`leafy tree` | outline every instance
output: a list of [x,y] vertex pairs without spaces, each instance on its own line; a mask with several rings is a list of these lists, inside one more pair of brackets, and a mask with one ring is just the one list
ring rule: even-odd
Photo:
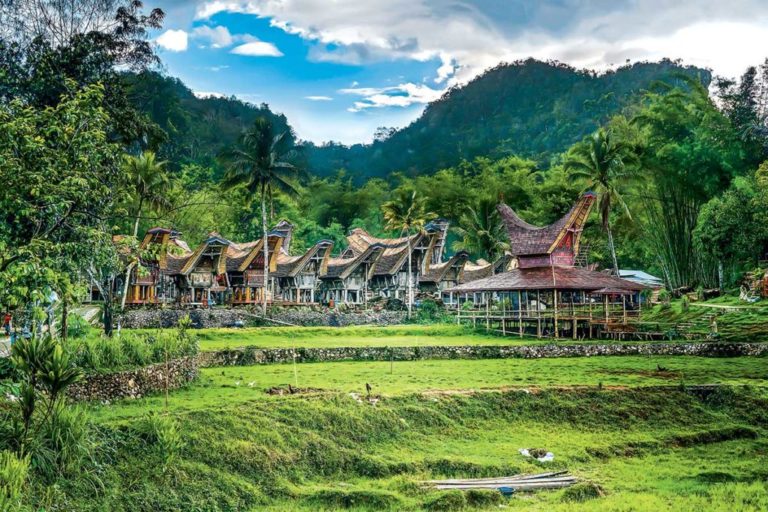
[[745,167],[743,150],[738,135],[729,121],[714,105],[705,87],[689,80],[684,88],[660,87],[646,95],[644,108],[633,118],[633,123],[641,128],[644,139],[640,162],[640,172],[646,184],[641,200],[647,217],[646,234],[660,260],[667,284],[672,289],[707,282],[712,273],[704,267],[705,263],[695,249],[693,235],[701,208],[706,202],[728,186],[733,176],[742,173]]
[[101,83],[106,86],[102,97],[103,105],[116,122],[111,135],[126,143],[140,143],[162,139],[160,130],[128,102],[117,71],[120,66],[136,70],[144,69],[159,62],[148,39],[148,31],[160,29],[164,14],[162,10],[156,8],[146,15],[142,13],[142,2],[135,0],[87,0],[67,2],[52,0],[24,0],[0,3],[0,70],[0,100],[22,99],[35,106],[55,106],[67,91],[66,82],[73,81],[80,87],[90,84]]
[[631,217],[630,211],[622,195],[622,189],[628,178],[628,165],[634,163],[635,157],[630,147],[616,140],[609,131],[601,129],[571,149],[565,163],[565,168],[570,171],[572,179],[586,183],[588,188],[597,193],[598,197],[598,211],[602,226],[607,235],[615,275],[619,276],[619,269],[610,218],[613,208],[618,205],[622,207],[627,216]]
[[106,138],[112,122],[101,106],[104,90],[100,85],[91,85],[79,91],[70,91],[56,107],[43,109],[23,105],[19,100],[0,106],[0,175],[3,185],[0,189],[0,283],[0,309],[11,308],[24,315],[29,315],[33,304],[46,302],[51,290],[80,281],[90,258],[102,253],[115,253],[108,236],[110,217],[123,183],[119,165],[119,149]]
[[750,164],[757,165],[768,157],[768,58],[760,67],[751,66],[747,69],[738,82],[734,80],[719,78],[715,81],[716,94],[722,106],[722,110],[732,123],[739,135],[747,151],[747,157]]
[[297,184],[293,181],[299,170],[289,160],[296,157],[292,134],[285,132],[274,134],[272,123],[265,118],[258,118],[250,129],[243,133],[236,146],[227,149],[221,153],[221,158],[228,170],[222,183],[225,190],[243,186],[250,197],[259,197],[261,206],[264,259],[264,292],[263,305],[265,315],[267,308],[267,293],[269,282],[268,235],[267,222],[267,200],[271,205],[275,190],[290,194],[297,194]]
[[459,218],[459,225],[454,229],[460,238],[453,245],[454,250],[463,250],[475,255],[480,255],[488,261],[493,262],[509,247],[504,241],[505,237],[504,227],[496,207],[497,201],[492,198],[482,198],[475,207],[468,207],[466,213]]
[[393,199],[383,204],[382,209],[387,229],[400,232],[400,236],[407,236],[406,248],[408,256],[407,265],[408,295],[407,299],[408,317],[410,318],[412,309],[413,295],[411,235],[422,232],[428,218],[435,215],[426,211],[423,199],[415,191],[402,188],[395,191]]

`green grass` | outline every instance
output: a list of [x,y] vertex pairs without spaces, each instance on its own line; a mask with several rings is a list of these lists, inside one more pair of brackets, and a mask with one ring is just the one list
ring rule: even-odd
[[[658,324],[659,329],[664,333],[678,324],[691,324],[690,332],[705,337],[710,331],[710,316],[715,315],[721,339],[725,341],[742,342],[763,342],[768,341],[768,303],[762,302],[747,304],[732,296],[725,296],[698,303],[691,303],[686,312],[683,307],[682,300],[672,300],[668,308],[657,305],[643,313],[642,320],[651,324]],[[707,304],[731,306],[739,306],[738,311],[729,311],[725,309],[706,307],[696,304]]]
[[[512,510],[764,510],[768,502],[765,429],[768,424],[768,397],[765,392],[723,388],[703,398],[678,390],[632,389],[620,390],[542,390],[533,394],[516,391],[470,395],[403,395],[383,400],[374,406],[343,396],[277,398],[238,404],[227,402],[206,409],[171,413],[182,429],[184,444],[171,468],[164,465],[150,444],[131,435],[133,420],[103,416],[98,422],[108,444],[99,470],[100,486],[86,485],[78,480],[61,481],[58,492],[67,510],[252,510],[338,510],[351,504],[354,510],[422,510],[444,494],[420,487],[420,480],[447,477],[478,477],[566,469],[583,481],[600,486],[605,496],[582,502],[569,501],[563,490],[515,496],[504,504]],[[555,462],[545,465],[519,455],[518,448],[546,448],[555,454]],[[476,510],[498,510],[496,503]]]
[[370,326],[338,327],[294,327],[246,328],[237,329],[227,328],[219,328],[196,330],[202,352],[250,346],[263,348],[312,347],[320,348],[362,346],[410,346],[443,345],[493,345],[517,343],[530,343],[538,341],[533,339],[505,338],[491,334],[477,332],[467,327],[451,324],[426,325]]
[[[350,392],[365,393],[365,384],[370,383],[374,393],[390,396],[434,390],[464,391],[505,387],[597,386],[600,382],[605,386],[635,387],[640,386],[718,383],[722,384],[768,386],[768,358],[708,358],[681,356],[659,357],[631,356],[606,356],[584,358],[465,360],[439,360],[396,362],[391,367],[389,362],[348,362],[291,364],[201,369],[201,381],[171,395],[170,407],[175,410],[194,410],[275,398],[264,391],[270,387],[291,385],[306,388],[317,388],[331,392]],[[94,405],[94,413],[101,417],[129,417],[149,408],[160,408],[163,402],[163,397],[150,397],[141,400],[127,401],[105,407]],[[668,372],[657,372],[657,365],[663,366]]]

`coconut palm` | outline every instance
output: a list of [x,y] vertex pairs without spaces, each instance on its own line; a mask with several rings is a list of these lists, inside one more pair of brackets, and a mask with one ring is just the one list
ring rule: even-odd
[[[159,212],[169,207],[171,203],[168,198],[172,185],[170,178],[166,171],[166,161],[157,161],[155,153],[150,151],[146,151],[137,156],[129,155],[124,155],[123,166],[129,185],[129,192],[131,200],[134,204],[134,215],[135,219],[133,233],[135,239],[138,235],[138,230],[143,208],[147,207],[150,211]],[[130,280],[131,273],[139,261],[135,258],[127,266],[120,309],[124,309]]]
[[168,197],[172,184],[165,167],[167,162],[163,161],[157,161],[155,153],[150,151],[146,151],[137,156],[125,155],[123,163],[123,169],[128,178],[131,198],[135,205],[134,213],[135,218],[133,236],[137,237],[143,207],[147,207],[152,211],[159,212],[171,205]]
[[452,244],[455,251],[463,250],[476,255],[481,255],[492,263],[508,248],[508,244],[504,241],[504,227],[496,207],[497,201],[490,197],[486,197],[479,200],[476,206],[467,208],[464,214],[459,217],[458,225],[453,231],[461,238]]
[[394,198],[382,205],[383,216],[386,223],[385,228],[389,230],[398,231],[406,238],[408,261],[407,277],[408,285],[407,300],[406,300],[409,319],[412,311],[413,295],[411,235],[422,232],[428,218],[435,215],[426,212],[424,199],[418,196],[416,191],[402,188],[394,191]]
[[264,281],[263,308],[266,315],[269,276],[268,236],[267,225],[267,202],[272,203],[273,194],[276,190],[291,195],[297,194],[297,186],[294,181],[298,173],[298,168],[291,162],[296,156],[293,140],[287,131],[275,135],[272,123],[264,117],[256,118],[253,125],[240,136],[236,145],[226,149],[220,154],[220,158],[227,168],[222,184],[225,190],[242,186],[250,197],[259,197],[261,205],[263,239]]
[[612,257],[615,275],[619,275],[619,271],[614,241],[610,221],[610,215],[614,207],[619,205],[630,219],[631,215],[622,195],[621,190],[629,175],[629,166],[635,162],[635,157],[629,146],[615,139],[609,131],[600,129],[575,147],[569,154],[565,162],[565,167],[569,172],[571,179],[586,182],[587,188],[593,190],[598,196],[598,208],[601,224],[607,235],[609,247]]

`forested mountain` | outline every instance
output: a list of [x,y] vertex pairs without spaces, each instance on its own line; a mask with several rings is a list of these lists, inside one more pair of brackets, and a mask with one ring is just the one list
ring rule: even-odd
[[[315,175],[328,176],[343,168],[359,182],[369,177],[385,177],[396,170],[411,175],[428,174],[479,156],[497,158],[512,155],[528,157],[543,164],[595,130],[611,116],[638,99],[640,93],[659,81],[679,85],[681,73],[696,78],[707,86],[711,79],[709,71],[691,67],[683,67],[671,61],[635,64],[601,75],[588,71],[581,71],[562,64],[528,60],[495,67],[464,86],[451,89],[439,100],[428,105],[423,114],[409,126],[393,132],[388,138],[367,145],[357,144],[350,147],[335,143],[320,145],[304,144],[308,170]],[[132,100],[169,134],[161,153],[175,163],[198,163],[215,166],[213,157],[223,145],[228,144],[258,116],[266,116],[284,128],[291,121],[271,111],[267,105],[253,106],[233,98],[197,98],[180,80],[146,72],[139,75],[126,75]]]

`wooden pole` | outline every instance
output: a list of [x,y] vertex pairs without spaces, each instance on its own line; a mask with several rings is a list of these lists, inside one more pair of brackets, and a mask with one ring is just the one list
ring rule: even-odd
[[523,336],[522,312],[522,295],[520,290],[518,290],[518,311],[519,337],[522,338]]
[[558,300],[558,292],[555,288],[554,293],[554,333],[555,339],[559,339],[558,322],[558,307],[559,309]]
[[623,318],[623,322],[625,326],[627,323],[627,318],[626,299],[626,295],[622,295],[622,302]]

